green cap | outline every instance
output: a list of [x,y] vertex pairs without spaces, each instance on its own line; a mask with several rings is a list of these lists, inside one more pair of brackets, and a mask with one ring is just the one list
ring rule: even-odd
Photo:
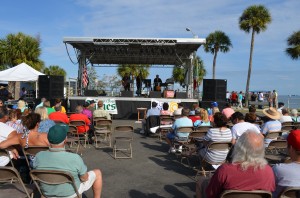
[[59,144],[63,142],[66,139],[69,126],[64,124],[57,124],[53,126],[49,129],[48,136],[48,140],[50,144]]

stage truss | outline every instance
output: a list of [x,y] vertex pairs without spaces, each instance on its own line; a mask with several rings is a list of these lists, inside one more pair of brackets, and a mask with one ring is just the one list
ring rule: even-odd
[[187,92],[190,99],[193,95],[193,66],[192,64],[193,54],[201,45],[205,43],[205,39],[197,38],[102,38],[94,37],[96,38],[88,37],[67,37],[62,41],[65,43],[68,54],[68,44],[74,48],[77,60],[76,61],[70,60],[74,63],[77,63],[79,67],[78,72],[79,90],[83,91],[82,80],[82,75],[83,67],[90,63],[93,66],[97,66],[113,64],[140,64],[163,65],[171,65],[184,66],[188,72],[187,81],[188,81]]

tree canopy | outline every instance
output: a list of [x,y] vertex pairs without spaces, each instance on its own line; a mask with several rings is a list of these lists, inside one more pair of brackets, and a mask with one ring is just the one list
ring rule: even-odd
[[44,62],[38,58],[41,56],[40,40],[39,36],[33,37],[20,32],[16,34],[8,34],[5,39],[0,39],[0,64],[2,67],[2,69],[4,69],[12,67],[24,62],[31,66],[35,69],[39,71],[42,71],[44,67]]
[[300,31],[296,31],[298,32],[295,32],[291,35],[288,37],[287,42],[288,48],[286,48],[286,52],[288,56],[289,56],[294,60],[296,60],[300,58]]
[[65,79],[66,75],[66,71],[62,68],[57,65],[52,65],[50,66],[45,68],[43,72],[45,72],[43,73],[49,75],[64,76]]

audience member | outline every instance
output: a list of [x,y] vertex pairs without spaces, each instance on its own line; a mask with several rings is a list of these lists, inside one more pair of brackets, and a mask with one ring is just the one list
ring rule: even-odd
[[55,122],[61,122],[67,124],[69,123],[69,119],[67,115],[66,114],[61,112],[61,108],[63,107],[60,106],[56,106],[55,108],[55,112],[49,114],[49,119],[53,120]]
[[182,115],[183,104],[182,103],[178,103],[178,107],[173,113],[173,115]]
[[298,110],[296,109],[292,109],[291,112],[291,117],[294,123],[295,122],[300,122],[300,116],[298,114]]
[[287,187],[291,187],[300,186],[300,135],[300,131],[298,128],[297,130],[293,130],[288,136],[287,141],[287,147],[289,155],[291,159],[291,163],[284,163],[276,164],[273,168],[276,180],[276,190],[273,194],[273,197],[277,198],[283,189]]
[[[229,142],[232,140],[232,136],[231,131],[227,126],[227,121],[228,121],[225,115],[219,112],[214,115],[214,128],[210,128],[206,134],[203,139],[203,144],[198,144],[197,147],[200,157],[205,159],[207,161],[213,163],[219,163],[224,162],[226,158],[229,151],[228,149],[224,150],[215,151],[213,150],[208,150],[208,145],[213,142]],[[190,154],[194,151],[192,150],[191,150]]]
[[25,98],[27,93],[27,91],[25,87],[22,87],[21,92],[20,90],[19,97],[21,98]]
[[162,110],[160,111],[160,115],[172,115],[172,114],[169,110],[169,104],[166,102],[164,102],[162,106]]
[[[265,136],[270,132],[281,131],[282,125],[278,120],[280,119],[281,115],[275,108],[271,107],[269,108],[263,109],[263,114],[267,117],[264,117],[264,123],[261,128],[261,131],[264,136]],[[265,139],[265,142],[266,146],[274,139]]]
[[275,180],[274,175],[272,169],[264,158],[264,150],[265,150],[262,136],[255,131],[249,131],[242,134],[235,145],[233,151],[233,159],[232,163],[226,163],[221,165],[216,171],[210,180],[207,187],[207,182],[208,182],[206,178],[200,178],[197,183],[196,188],[196,192],[197,198],[204,197],[211,198],[215,198],[220,197],[223,191],[228,190],[245,190],[243,191],[262,190],[269,191],[271,192],[275,190]]
[[[8,118],[8,111],[5,106],[1,106],[0,109],[0,129],[1,127],[0,134],[0,146],[2,142],[13,137],[17,135],[17,131],[13,128],[4,124],[7,122]],[[10,161],[9,157],[5,156],[0,156],[0,166],[6,166]]]
[[62,100],[59,98],[58,97],[55,101],[55,105],[52,107],[54,110],[55,106],[61,106],[61,111],[62,113],[66,113],[66,110],[64,106],[62,106]]
[[44,102],[48,100],[47,99],[43,97],[42,99],[41,97],[41,103],[38,104],[35,108],[41,107],[44,106]]
[[232,114],[231,119],[232,123],[234,124],[232,128],[231,127],[232,137],[232,144],[235,144],[236,142],[242,134],[249,130],[251,130],[257,132],[259,135],[260,133],[260,132],[258,128],[254,125],[248,122],[245,122],[244,117],[244,115],[240,112],[234,112],[236,113]]
[[22,113],[26,110],[24,109],[27,109],[26,102],[23,100],[19,100],[17,103],[17,109],[20,109]]
[[0,107],[4,106],[4,101],[0,99]]
[[236,108],[243,108],[243,103],[242,105],[243,99],[242,91],[240,91],[240,93],[238,95],[238,107]]
[[225,106],[226,107],[222,110],[222,114],[224,114],[228,120],[229,118],[230,120],[231,115],[235,112],[231,107],[231,104],[230,103],[226,103]]
[[201,108],[200,111],[200,116],[201,120],[198,120],[194,122],[194,126],[196,127],[207,126],[211,126],[211,123],[209,119],[207,110]]
[[[173,131],[168,133],[166,136],[166,141],[169,145],[170,146],[169,153],[175,153],[176,151],[176,149],[174,147],[173,142],[175,138],[180,140],[184,140],[187,139],[189,134],[187,133],[182,133],[179,131],[178,130],[179,127],[193,127],[193,122],[188,117],[190,109],[184,108],[182,111],[182,113],[181,118],[176,119],[172,126]],[[181,152],[182,148],[182,146],[179,146],[178,151]]]
[[56,109],[51,108],[50,103],[51,102],[47,100],[43,102],[43,106],[47,108],[47,111],[48,115],[56,111],[54,110]]
[[280,117],[280,121],[281,123],[286,122],[293,122],[292,118],[289,114],[289,113],[288,109],[284,109],[286,108],[282,109],[282,116]]
[[111,120],[111,117],[109,113],[105,110],[104,109],[104,105],[102,100],[99,100],[97,104],[98,108],[93,112],[93,117],[95,118],[99,117],[103,117],[109,120]]
[[246,113],[245,117],[245,121],[253,124],[259,129],[260,132],[261,129],[260,127],[257,123],[256,125],[257,118],[256,120],[256,115],[257,114],[253,113],[249,112],[251,113]]
[[82,114],[86,115],[91,121],[93,117],[92,115],[92,111],[88,109],[89,105],[88,101],[87,103],[86,101],[85,104],[83,106]]
[[70,123],[71,121],[80,120],[81,120],[85,122],[85,126],[79,126],[77,127],[78,133],[83,133],[88,132],[90,128],[89,126],[91,123],[91,122],[86,115],[82,114],[83,108],[82,106],[78,105],[75,110],[76,113],[75,114],[71,114],[69,119]]
[[282,109],[286,107],[283,105],[286,105],[282,102],[280,102],[278,103],[278,107],[277,111],[281,113],[282,113]]
[[55,125],[55,122],[53,120],[49,119],[47,111],[47,108],[45,107],[39,107],[35,109],[35,113],[39,114],[41,117],[41,122],[39,123],[38,132],[44,132],[48,133],[48,132],[51,127]]
[[199,104],[198,103],[194,103],[192,107],[192,110],[190,111],[190,115],[195,115],[195,111],[198,107],[199,109]]
[[30,113],[29,115],[25,116],[22,117],[22,123],[25,128],[23,134],[16,134],[12,136],[6,140],[1,142],[0,144],[0,148],[6,148],[13,145],[21,145],[21,146],[26,148],[29,146],[48,146],[49,144],[47,138],[47,133],[39,133],[38,131],[38,127],[41,120],[41,116],[39,114],[35,113]]
[[[65,151],[65,146],[68,128],[68,125],[56,125],[51,127],[48,134],[48,140],[50,144],[49,151],[42,151],[37,154],[33,164],[34,169],[51,170],[58,170],[70,172],[74,178],[78,192],[81,194],[86,191],[92,187],[95,198],[100,198],[102,189],[102,174],[99,169],[95,169],[91,171],[87,172],[87,167],[84,163],[81,157],[77,154]],[[63,184],[57,185],[49,185],[45,184],[40,187],[46,196],[57,197],[76,197],[76,194],[72,186]]]
[[189,115],[189,119],[191,119],[194,124],[196,121],[200,121],[198,123],[200,122],[201,118],[200,114],[201,108],[200,109],[199,107],[195,109],[195,111],[194,115],[189,114],[191,115]]
[[142,134],[146,132],[147,117],[148,119],[151,116],[160,116],[160,111],[157,107],[157,103],[156,102],[152,102],[151,105],[151,109],[148,109],[146,114],[146,118],[143,120],[142,121],[142,130],[139,132],[142,133]]
[[18,132],[16,133],[23,133],[24,126],[23,126],[21,122],[21,118],[22,114],[20,109],[12,109],[14,110],[10,110],[9,115],[9,119],[6,123],[6,125],[7,125],[13,128]]

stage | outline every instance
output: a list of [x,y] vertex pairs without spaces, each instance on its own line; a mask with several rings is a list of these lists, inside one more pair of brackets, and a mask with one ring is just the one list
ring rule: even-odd
[[97,97],[81,96],[74,96],[68,98],[69,106],[69,112],[74,112],[77,105],[83,105],[87,99],[90,100],[96,100],[94,101],[103,100],[103,101],[110,100],[115,100],[117,111],[118,113],[113,115],[114,120],[115,119],[136,119],[137,121],[137,108],[145,108],[149,109],[151,106],[151,101],[153,100],[161,102],[169,102],[167,103],[176,102],[180,102],[186,107],[191,109],[193,104],[197,103],[198,104],[199,103],[198,99],[190,99],[168,98],[154,98],[132,97],[111,97],[101,96]]

